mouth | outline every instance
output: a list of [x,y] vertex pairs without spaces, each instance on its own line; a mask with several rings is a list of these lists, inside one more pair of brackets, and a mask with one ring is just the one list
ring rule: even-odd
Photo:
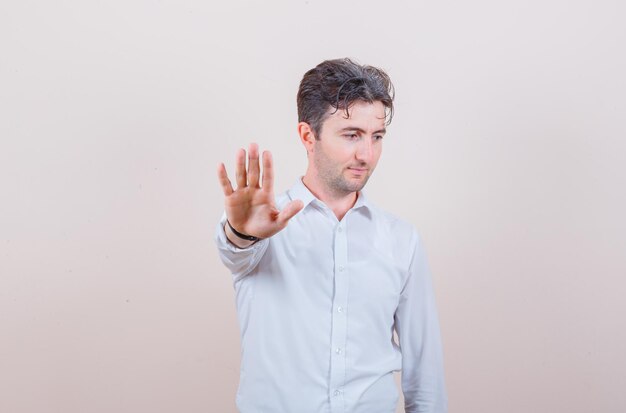
[[368,168],[350,167],[349,166],[348,170],[357,175],[363,175],[367,173],[368,172]]

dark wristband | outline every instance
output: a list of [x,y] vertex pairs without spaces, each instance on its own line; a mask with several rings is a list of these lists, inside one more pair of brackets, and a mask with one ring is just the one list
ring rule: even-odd
[[243,234],[235,230],[227,219],[227,223],[232,232],[238,237],[245,240],[250,241],[257,241],[261,238],[254,236]]

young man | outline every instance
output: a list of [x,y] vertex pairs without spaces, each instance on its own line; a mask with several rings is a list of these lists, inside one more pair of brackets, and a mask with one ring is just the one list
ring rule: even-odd
[[[323,61],[304,75],[298,93],[298,133],[307,153],[308,167],[304,176],[287,192],[274,199],[272,157],[265,151],[260,160],[257,145],[250,144],[248,154],[241,148],[236,155],[236,190],[232,186],[223,163],[218,166],[218,177],[225,196],[225,213],[218,226],[216,238],[220,257],[233,276],[241,335],[242,358],[237,404],[241,413],[394,413],[399,398],[392,372],[401,370],[406,413],[445,413],[447,409],[439,326],[430,276],[422,242],[413,227],[373,205],[361,191],[374,170],[381,154],[384,134],[393,112],[393,89],[388,75],[378,68],[359,65],[348,59]],[[394,328],[398,336],[398,343],[393,338]]]

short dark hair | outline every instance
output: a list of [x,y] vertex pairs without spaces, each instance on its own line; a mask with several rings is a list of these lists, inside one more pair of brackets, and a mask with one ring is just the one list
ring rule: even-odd
[[349,108],[355,101],[363,101],[371,103],[379,101],[384,105],[387,126],[392,120],[393,110],[394,88],[389,76],[381,69],[367,65],[361,65],[347,58],[327,60],[306,72],[301,81],[297,95],[298,122],[307,122],[311,127],[317,140],[319,138],[323,122],[328,116],[328,110],[331,106],[336,110],[344,110],[347,118],[349,115]]

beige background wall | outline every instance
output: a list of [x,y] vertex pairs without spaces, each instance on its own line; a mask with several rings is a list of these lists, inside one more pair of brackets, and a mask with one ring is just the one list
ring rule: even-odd
[[234,150],[252,140],[274,153],[278,190],[285,190],[305,168],[305,156],[296,136],[295,92],[302,74],[323,59],[346,56],[387,69],[397,88],[397,109],[379,166],[367,189],[371,199],[417,225],[426,241],[440,310],[451,413],[621,413],[626,411],[626,300],[626,190],[626,57],[625,5],[620,1],[341,1],[225,2],[195,1],[1,1],[0,10],[0,413],[233,412],[238,375],[239,343],[231,279],[219,261],[211,238],[223,204],[214,169],[222,159],[232,167]]

